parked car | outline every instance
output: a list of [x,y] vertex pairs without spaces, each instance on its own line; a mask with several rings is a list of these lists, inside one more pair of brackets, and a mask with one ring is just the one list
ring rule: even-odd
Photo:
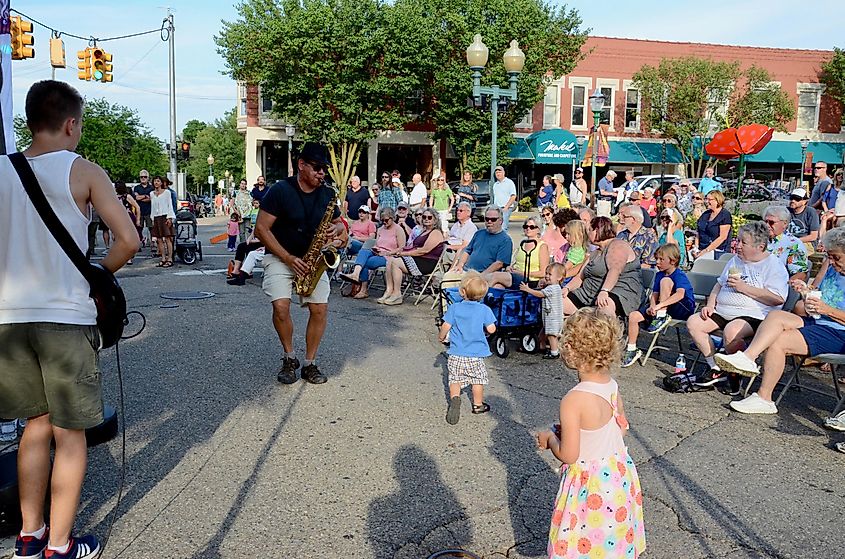
[[[487,180],[483,180],[481,181],[475,181],[478,186],[478,190],[475,194],[475,210],[472,214],[472,219],[475,221],[484,221],[484,216],[483,212],[484,208],[490,204],[489,184]],[[460,181],[449,181],[447,184],[456,195]],[[452,221],[456,220],[456,208],[453,208]]]

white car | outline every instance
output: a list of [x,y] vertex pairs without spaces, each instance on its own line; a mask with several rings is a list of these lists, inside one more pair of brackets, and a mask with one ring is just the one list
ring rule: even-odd
[[656,198],[661,196],[666,187],[673,185],[681,179],[680,175],[670,174],[663,175],[663,183],[661,186],[661,175],[645,175],[634,177],[638,184],[638,190],[643,191],[646,187],[654,189],[654,195]]

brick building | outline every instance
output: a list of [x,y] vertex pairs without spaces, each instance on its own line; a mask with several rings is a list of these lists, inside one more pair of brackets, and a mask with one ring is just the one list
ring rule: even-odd
[[[561,172],[570,177],[573,157],[556,159],[544,157],[543,146],[577,145],[576,137],[588,135],[592,120],[587,97],[598,87],[608,100],[601,120],[609,126],[610,155],[609,168],[620,170],[633,169],[639,174],[661,173],[663,154],[662,139],[644,130],[640,123],[641,97],[630,79],[645,64],[658,65],[661,59],[693,56],[722,61],[739,61],[742,69],[755,65],[765,68],[796,103],[797,119],[788,124],[786,133],[778,133],[763,151],[749,158],[749,170],[787,177],[798,174],[801,157],[800,138],[807,137],[815,159],[838,165],[842,164],[845,147],[845,134],[841,125],[842,105],[824,93],[825,86],[818,81],[821,64],[832,56],[833,51],[785,49],[590,37],[583,50],[589,53],[570,74],[553,80],[547,86],[544,99],[514,128],[517,142],[510,154],[514,159],[509,173],[523,190],[534,183],[544,174]],[[446,144],[433,141],[424,126],[411,126],[402,131],[385,132],[369,143],[357,172],[366,182],[385,169],[399,168],[407,179],[416,169],[429,174],[435,168],[455,169],[454,152]],[[247,176],[250,181],[262,172],[276,179],[287,172],[287,138],[284,123],[269,119],[269,104],[262,100],[258,86],[240,86],[238,105],[239,129],[246,134]],[[666,151],[666,173],[679,172],[680,154],[669,144]]]

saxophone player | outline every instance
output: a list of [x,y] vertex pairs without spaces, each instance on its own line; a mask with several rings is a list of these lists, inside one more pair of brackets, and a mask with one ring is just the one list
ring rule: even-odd
[[[262,199],[254,233],[265,245],[263,289],[272,301],[273,324],[283,347],[282,363],[277,375],[278,381],[285,384],[296,383],[300,362],[295,353],[293,343],[293,324],[290,313],[291,298],[295,293],[295,278],[307,276],[312,270],[304,259],[330,204],[335,204],[330,222],[324,232],[326,240],[338,246],[344,246],[348,235],[335,202],[336,193],[323,182],[327,170],[328,160],[325,146],[311,142],[304,144],[297,161],[297,174],[274,183]],[[327,311],[330,288],[328,276],[323,272],[313,292],[301,300],[309,309],[309,317],[306,329],[306,349],[300,377],[311,384],[323,384],[328,379],[318,368],[315,362],[317,351],[327,323]]]

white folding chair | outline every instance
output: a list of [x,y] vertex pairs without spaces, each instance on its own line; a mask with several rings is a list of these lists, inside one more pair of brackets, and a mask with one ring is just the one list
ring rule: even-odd
[[712,275],[720,275],[729,262],[725,260],[719,260],[699,259],[694,261],[691,271],[697,273]]

